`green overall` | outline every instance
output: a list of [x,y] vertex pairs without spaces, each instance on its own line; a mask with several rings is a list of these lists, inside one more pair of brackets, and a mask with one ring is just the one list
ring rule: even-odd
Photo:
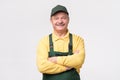
[[[43,80],[80,80],[80,77],[78,73],[75,68],[71,68],[73,69],[67,70],[67,71],[55,74],[45,74],[44,72],[43,76]],[[50,34],[49,37],[49,44],[50,48],[49,57],[58,56],[63,56],[72,55],[73,54],[72,51],[72,34],[69,34],[69,45],[68,46],[69,52],[58,52],[54,51],[53,46],[52,38],[52,34]]]

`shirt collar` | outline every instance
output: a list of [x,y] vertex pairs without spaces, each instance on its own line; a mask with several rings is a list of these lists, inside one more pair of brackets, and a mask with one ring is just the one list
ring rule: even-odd
[[54,35],[52,35],[53,39],[53,41],[56,41],[60,39],[64,39],[69,37],[69,31],[68,31],[65,36],[61,38],[56,35],[55,35],[54,31],[52,34]]

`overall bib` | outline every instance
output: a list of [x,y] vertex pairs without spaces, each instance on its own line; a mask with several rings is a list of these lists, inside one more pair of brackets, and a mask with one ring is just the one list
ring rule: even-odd
[[[80,77],[78,73],[75,68],[71,68],[73,69],[67,70],[67,71],[55,74],[47,74],[43,73],[43,80],[80,80]],[[54,51],[53,46],[52,38],[52,34],[50,34],[49,37],[49,46],[50,48],[49,57],[58,56],[63,56],[72,55],[73,54],[72,51],[72,34],[69,34],[69,43],[68,47],[69,51],[67,52],[58,52]]]

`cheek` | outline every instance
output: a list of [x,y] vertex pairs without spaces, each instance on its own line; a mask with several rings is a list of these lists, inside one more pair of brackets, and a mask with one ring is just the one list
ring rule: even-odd
[[65,19],[67,20],[64,20],[64,23],[68,24],[69,23],[69,19]]
[[53,22],[53,25],[56,25],[56,22]]
[[65,25],[67,25],[69,22],[70,21],[65,21]]
[[54,20],[51,21],[53,25],[54,24],[57,22]]
[[51,21],[52,25],[55,25],[55,21]]

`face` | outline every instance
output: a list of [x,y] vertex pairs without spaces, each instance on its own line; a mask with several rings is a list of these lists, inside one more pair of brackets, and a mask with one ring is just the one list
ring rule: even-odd
[[62,31],[60,32],[67,31],[67,29],[69,21],[69,17],[66,13],[62,12],[59,12],[57,13],[51,17],[51,22],[53,26],[54,31],[58,32]]

